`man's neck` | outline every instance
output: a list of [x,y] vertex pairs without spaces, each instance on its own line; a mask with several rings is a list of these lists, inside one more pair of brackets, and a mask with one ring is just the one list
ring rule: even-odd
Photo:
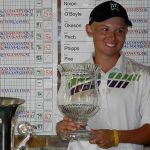
[[120,56],[119,54],[118,56],[116,55],[113,57],[109,57],[97,56],[97,54],[95,58],[94,56],[94,63],[97,64],[101,65],[102,69],[105,73],[112,69],[116,64]]

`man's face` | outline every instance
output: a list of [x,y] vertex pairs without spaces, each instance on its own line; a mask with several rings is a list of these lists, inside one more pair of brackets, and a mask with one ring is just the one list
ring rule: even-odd
[[102,55],[106,57],[112,57],[116,55],[120,54],[120,50],[121,50],[124,44],[126,38],[126,34],[128,30],[128,28],[124,21],[124,19],[119,17],[115,17],[111,18],[101,22],[93,22],[91,26],[89,25],[87,25],[87,32],[89,36],[93,37],[93,40],[95,48],[95,54]]

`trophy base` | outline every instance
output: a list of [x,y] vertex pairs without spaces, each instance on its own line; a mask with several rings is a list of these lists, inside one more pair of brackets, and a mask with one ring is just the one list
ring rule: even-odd
[[66,140],[70,141],[77,140],[75,141],[82,140],[87,141],[91,139],[94,135],[89,131],[87,130],[81,130],[83,129],[72,132],[63,133],[63,135],[61,135],[62,140]]

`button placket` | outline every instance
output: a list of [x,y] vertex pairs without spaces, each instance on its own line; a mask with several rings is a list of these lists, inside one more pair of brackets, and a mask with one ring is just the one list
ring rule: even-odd
[[102,108],[106,108],[107,106],[107,81],[108,77],[105,73],[105,75],[103,75],[102,74],[101,83],[99,87],[100,92],[101,96],[101,102]]

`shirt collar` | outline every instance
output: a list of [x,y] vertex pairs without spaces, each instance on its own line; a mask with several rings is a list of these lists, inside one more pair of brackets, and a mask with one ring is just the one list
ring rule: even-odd
[[123,53],[122,52],[116,64],[113,68],[115,70],[117,70],[123,73],[124,71],[124,67],[125,69],[124,64],[125,66],[124,60],[125,62],[125,57]]
[[[125,64],[126,64],[125,61],[125,56],[121,51],[120,56],[116,64],[110,71],[114,70],[119,71],[122,73],[125,72],[125,67],[126,69]],[[94,61],[92,57],[90,57],[86,62],[90,63],[94,63]]]

